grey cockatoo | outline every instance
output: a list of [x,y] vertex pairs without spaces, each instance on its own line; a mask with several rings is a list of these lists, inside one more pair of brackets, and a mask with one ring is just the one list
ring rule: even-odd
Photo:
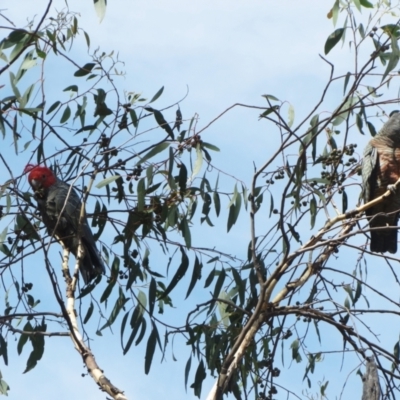
[[[393,184],[400,178],[400,113],[394,113],[384,125],[377,135],[369,142],[364,151],[364,157],[362,163],[363,199],[365,203],[370,201],[380,196],[388,190],[388,186]],[[366,215],[370,218],[369,223],[371,230],[370,250],[373,252],[385,252],[396,253],[397,249],[397,228],[396,230],[400,207],[400,190],[396,190],[398,191],[380,203],[366,211]],[[380,227],[392,227],[388,229],[374,229]]]
[[28,164],[25,168],[25,172],[29,173],[28,178],[29,183],[35,192],[35,196],[40,214],[49,234],[53,236],[58,240],[70,251],[77,256],[79,242],[78,237],[79,230],[84,255],[81,263],[80,270],[85,284],[88,283],[98,275],[105,273],[105,266],[97,249],[92,232],[87,222],[86,215],[79,228],[79,222],[82,204],[80,198],[75,190],[68,184],[58,179],[50,169],[44,166],[36,166]]

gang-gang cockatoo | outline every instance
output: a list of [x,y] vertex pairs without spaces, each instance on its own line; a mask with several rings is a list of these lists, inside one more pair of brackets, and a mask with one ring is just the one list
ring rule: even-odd
[[86,214],[82,220],[80,227],[79,224],[82,202],[76,191],[68,184],[62,181],[56,177],[52,170],[44,166],[39,166],[28,164],[23,172],[28,173],[28,181],[35,193],[33,197],[37,200],[38,209],[49,234],[52,235],[77,257],[79,242],[79,237],[81,241],[83,253],[80,269],[85,285],[98,275],[105,273],[105,267],[102,259],[97,249],[93,235],[87,221]]

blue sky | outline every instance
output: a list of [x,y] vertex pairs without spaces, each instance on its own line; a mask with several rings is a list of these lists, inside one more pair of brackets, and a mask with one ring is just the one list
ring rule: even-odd
[[[301,119],[318,99],[329,75],[329,66],[320,59],[327,36],[335,29],[326,16],[333,2],[298,1],[288,0],[276,2],[264,1],[246,1],[173,0],[135,1],[109,0],[105,19],[99,24],[91,1],[74,0],[68,2],[70,9],[81,14],[79,24],[90,34],[92,50],[98,47],[107,52],[114,50],[123,62],[126,75],[119,83],[124,89],[142,93],[149,98],[164,85],[165,92],[156,105],[161,108],[181,99],[189,89],[189,93],[181,107],[185,119],[199,113],[199,130],[228,107],[236,102],[260,106],[266,105],[263,94],[272,94],[294,106],[297,120]],[[4,378],[11,386],[10,399],[48,399],[91,399],[104,398],[90,378],[80,376],[84,371],[80,358],[68,340],[57,338],[47,339],[45,356],[34,370],[22,376],[28,354],[28,348],[19,358],[15,353],[15,346],[9,337],[10,367],[0,365]],[[167,354],[167,360],[159,366],[159,352],[154,358],[150,375],[144,376],[144,347],[138,346],[123,357],[119,342],[119,323],[109,332],[105,332],[103,337],[95,339],[92,346],[97,360],[113,383],[125,391],[129,399],[141,399],[154,400],[166,395],[177,400],[193,398],[192,392],[185,393],[183,382],[185,365],[188,355],[179,342],[173,350],[178,362],[172,361],[171,349]],[[218,146],[222,151],[212,157],[217,164],[249,185],[254,163],[259,164],[270,156],[275,142],[275,129],[258,118],[259,111],[235,108],[205,131],[201,138]],[[239,247],[242,257],[249,239],[247,215],[242,215],[238,225],[225,237],[226,218],[221,220],[222,230],[216,230],[211,239],[228,252],[232,253]],[[3,0],[1,6],[7,16],[19,25],[36,13],[39,20],[47,1],[18,0],[18,8],[13,0]],[[329,55],[340,71],[346,72],[351,52],[338,46]],[[342,88],[336,87],[325,103],[326,111],[331,112],[342,97]],[[299,376],[296,387],[300,388],[305,365],[293,365],[284,379]],[[89,61],[83,39],[74,50],[83,63]],[[69,84],[68,77],[57,70],[61,89]],[[332,378],[330,384],[332,398],[341,391]],[[202,388],[204,398],[213,382],[209,378]],[[66,5],[62,0],[55,0],[53,9],[61,10]],[[359,394],[360,386],[349,383],[349,388]],[[358,135],[356,139],[362,146],[368,138]],[[377,274],[374,278],[385,282],[385,276]],[[344,375],[350,372],[351,368],[344,368]],[[352,207],[358,199],[352,197]],[[203,231],[194,235],[200,239]],[[46,281],[42,288],[46,292]],[[331,374],[328,363],[327,374]]]

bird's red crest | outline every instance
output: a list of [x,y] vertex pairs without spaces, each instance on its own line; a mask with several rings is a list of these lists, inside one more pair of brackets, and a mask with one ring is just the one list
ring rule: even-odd
[[25,168],[24,169],[24,173],[29,173],[28,178],[29,184],[30,182],[31,184],[32,180],[40,181],[41,183],[42,187],[47,188],[53,185],[56,181],[55,175],[54,174],[48,167],[44,166],[31,164],[27,164]]
[[31,171],[37,167],[37,165],[33,164],[27,164],[24,169],[24,173],[27,173]]

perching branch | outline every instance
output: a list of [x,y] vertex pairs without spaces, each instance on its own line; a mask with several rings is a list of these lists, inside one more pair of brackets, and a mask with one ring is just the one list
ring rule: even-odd
[[[220,374],[209,394],[206,400],[215,400],[225,392],[231,378],[238,368],[247,348],[253,341],[256,334],[268,319],[268,315],[279,306],[280,302],[287,297],[289,293],[299,289],[314,275],[318,273],[322,270],[324,264],[341,243],[346,240],[348,234],[356,224],[356,220],[349,221],[342,228],[337,237],[330,240],[323,251],[312,263],[308,263],[307,266],[298,279],[287,283],[284,287],[274,298],[271,303],[269,300],[275,287],[283,275],[292,264],[299,254],[314,246],[317,242],[321,241],[322,237],[337,223],[344,220],[353,218],[360,215],[368,209],[383,201],[392,195],[400,187],[400,179],[381,196],[361,206],[357,207],[353,210],[337,216],[327,221],[322,229],[297,251],[288,256],[283,264],[278,266],[268,279],[261,286],[261,290],[257,305],[253,314],[249,319],[232,348],[231,352],[226,358]],[[254,218],[254,214],[250,217]]]

